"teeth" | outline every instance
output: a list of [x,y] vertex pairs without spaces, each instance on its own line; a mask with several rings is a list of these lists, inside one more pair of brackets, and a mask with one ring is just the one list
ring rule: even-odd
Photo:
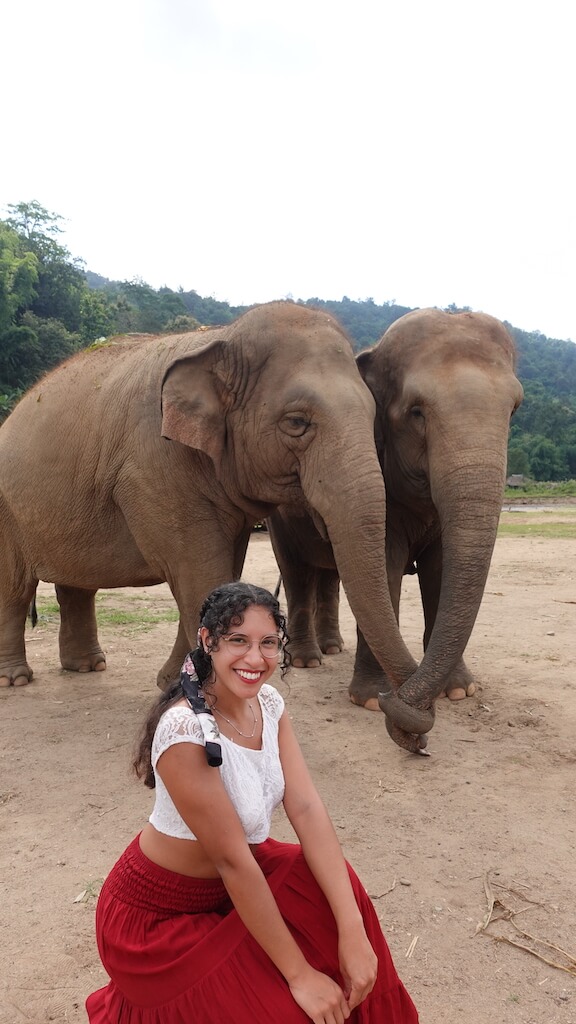
[[253,673],[245,671],[239,672],[237,673],[242,677],[240,678],[245,678],[252,681],[258,680],[260,676],[260,672],[253,672]]

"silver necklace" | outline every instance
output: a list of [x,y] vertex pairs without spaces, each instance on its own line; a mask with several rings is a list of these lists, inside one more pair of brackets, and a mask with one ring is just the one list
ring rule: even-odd
[[258,720],[251,703],[249,703],[248,706],[252,712],[253,720],[253,726],[252,731],[250,734],[242,732],[233,721],[225,716],[222,712],[218,710],[216,706],[213,706],[211,710],[217,714],[235,730],[237,734],[238,734],[244,738],[252,739],[255,734]]

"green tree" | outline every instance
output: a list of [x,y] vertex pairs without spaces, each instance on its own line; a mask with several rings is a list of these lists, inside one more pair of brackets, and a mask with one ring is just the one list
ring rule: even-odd
[[8,205],[11,215],[6,222],[20,237],[25,248],[37,258],[38,278],[34,296],[28,307],[40,318],[57,318],[71,332],[81,331],[82,323],[81,309],[82,295],[87,289],[81,260],[74,259],[68,250],[58,242],[56,236],[63,232],[60,223],[63,218],[46,210],[36,201]]
[[0,390],[3,394],[28,388],[38,377],[42,373],[43,365],[42,354],[38,337],[30,325],[13,325],[2,332],[0,336]]
[[81,341],[80,336],[67,330],[66,326],[55,318],[42,318],[28,310],[22,318],[23,328],[30,328],[36,335],[42,356],[42,372],[46,372],[81,349]]
[[228,303],[217,300],[212,297],[202,297],[194,290],[186,292],[180,290],[178,294],[182,301],[186,312],[196,319],[201,324],[207,326],[215,325],[217,326],[229,323],[247,307],[231,307]]
[[69,332],[63,324],[54,319],[43,319],[28,311],[22,317],[20,323],[11,327],[0,335],[0,392],[6,394],[27,389],[43,374],[76,352],[80,346],[80,337]]
[[391,324],[401,316],[410,311],[408,307],[399,306],[393,301],[377,305],[371,297],[364,300],[352,300],[346,295],[340,300],[322,300],[318,298],[312,298],[305,301],[304,305],[326,310],[333,314],[346,329],[352,340],[355,351],[360,351],[375,344]]
[[0,392],[0,424],[5,420],[21,397],[24,391],[6,388]]
[[163,330],[164,333],[185,333],[196,330],[198,329],[200,325],[196,319],[188,315],[178,315],[164,325]]
[[568,477],[571,479],[576,479],[576,436],[574,439],[568,441],[568,443],[561,445],[560,448],[561,456],[567,467],[568,473]]
[[99,291],[93,291],[86,287],[82,291],[80,302],[80,335],[84,343],[90,343],[101,337],[105,337],[117,331],[113,306],[108,296]]
[[159,310],[162,321],[162,330],[166,330],[166,324],[171,320],[179,316],[186,315],[186,308],[180,295],[168,288],[164,287],[159,289],[158,295],[159,297]]
[[111,300],[111,306],[115,332],[119,334],[132,333],[138,333],[142,330],[140,326],[141,319],[139,311],[135,306],[131,304],[122,292],[118,296]]
[[[159,333],[168,319],[179,313],[185,313],[185,308],[174,293],[162,294],[156,291],[140,278],[129,282],[123,282],[121,286],[121,293],[131,307],[136,311],[135,324],[131,329],[147,333]],[[172,295],[177,302],[171,301]]]
[[569,478],[568,467],[563,457],[562,451],[549,439],[545,437],[538,437],[531,448],[529,457],[530,465],[530,474],[536,481],[558,481]]
[[31,248],[43,256],[50,255],[54,249],[58,249],[62,252],[67,252],[55,243],[54,236],[63,232],[60,224],[63,219],[60,215],[48,211],[36,200],[14,204],[9,204],[7,208],[12,215],[6,219],[6,223],[19,235],[27,240]]
[[6,224],[0,221],[0,332],[14,324],[18,313],[26,308],[33,300],[36,294],[36,287],[38,279],[38,259],[32,252],[26,251],[17,233]]
[[517,474],[525,476],[529,476],[530,472],[530,465],[528,453],[521,445],[514,445],[509,447],[508,453],[507,476]]
[[76,267],[62,260],[55,260],[40,263],[39,281],[37,288],[37,297],[33,302],[31,308],[36,315],[42,318],[54,318],[62,322],[70,332],[79,332],[82,325],[82,302],[86,289],[83,273]]

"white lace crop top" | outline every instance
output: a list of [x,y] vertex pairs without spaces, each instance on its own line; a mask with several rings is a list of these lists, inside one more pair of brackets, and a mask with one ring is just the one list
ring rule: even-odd
[[[282,800],[284,793],[284,779],[279,756],[278,739],[278,723],[284,709],[284,700],[274,687],[264,683],[258,696],[263,722],[262,746],[260,750],[245,748],[220,735],[222,754],[222,766],[210,770],[220,772],[224,786],[238,814],[249,843],[261,843],[269,836],[272,813]],[[156,783],[154,808],[148,820],[159,832],[173,837],[192,840],[196,838],[178,812],[156,768],[158,760],[163,752],[175,743],[188,742],[204,745],[202,729],[196,715],[189,706],[179,705],[166,710],[159,721],[152,743],[151,758]]]

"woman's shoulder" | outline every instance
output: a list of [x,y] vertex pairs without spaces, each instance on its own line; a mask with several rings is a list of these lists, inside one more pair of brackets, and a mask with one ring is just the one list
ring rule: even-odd
[[159,720],[159,724],[163,722],[172,721],[186,721],[191,719],[196,720],[197,715],[185,699],[170,706],[163,711]]
[[274,686],[267,684],[263,684],[259,695],[263,709],[278,722],[284,710],[284,699]]
[[153,746],[155,750],[163,749],[175,742],[189,741],[199,743],[203,742],[202,728],[194,711],[187,704],[177,704],[165,709],[159,721],[154,734]]

